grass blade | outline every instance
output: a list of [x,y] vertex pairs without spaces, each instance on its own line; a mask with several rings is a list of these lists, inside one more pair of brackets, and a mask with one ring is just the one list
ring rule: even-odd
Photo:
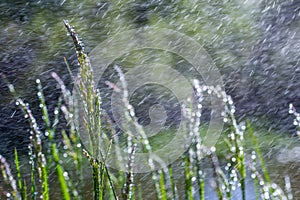
[[23,186],[22,182],[21,173],[19,162],[18,153],[17,154],[17,150],[15,147],[14,152],[15,158],[15,162],[17,173],[17,180],[18,186],[20,193],[22,199],[25,199],[23,191]]
[[252,139],[252,140],[257,157],[258,156],[263,172],[265,180],[270,184],[271,182],[264,160],[262,154],[258,145],[258,143],[253,130],[251,124],[249,120],[246,121],[246,126],[249,133]]

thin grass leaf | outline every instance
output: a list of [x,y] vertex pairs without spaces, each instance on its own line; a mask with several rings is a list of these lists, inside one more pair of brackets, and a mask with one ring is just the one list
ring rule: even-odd
[[175,183],[175,180],[174,179],[172,166],[170,165],[168,168],[169,175],[171,184],[171,188],[173,196],[173,199],[176,200],[178,199],[178,195],[177,190]]
[[251,160],[252,161],[248,163],[251,174],[251,179],[252,179],[254,183],[255,193],[255,199],[258,200],[259,200],[259,196],[261,191],[260,192],[258,174],[259,174],[256,168],[256,162],[257,158],[256,153],[255,151],[252,151]]
[[24,178],[23,185],[23,192],[22,190],[23,194],[22,200],[27,200],[28,199],[27,196],[28,198],[27,190],[27,186],[26,181]]
[[91,156],[88,152],[87,150],[83,149],[83,154],[89,161],[92,168],[93,184],[94,191],[93,189],[94,195],[94,200],[104,199],[103,198],[103,189],[102,191],[103,183],[103,176],[104,172],[102,164]]
[[21,173],[19,162],[18,153],[16,148],[14,148],[14,151],[15,159],[14,159],[17,172],[17,176],[18,190],[19,188],[21,198],[24,199],[25,197],[24,198],[23,187]]
[[59,161],[60,161],[57,148],[56,147],[55,143],[52,143],[51,147],[51,151],[52,153],[53,159],[56,165],[56,170],[58,178],[60,185],[61,190],[63,195],[63,199],[68,200],[70,200],[69,188],[68,188],[64,174],[64,170]]
[[37,199],[37,195],[38,193],[36,191],[36,187],[35,172],[35,162],[31,154],[30,158],[31,156],[29,163],[30,161],[31,167],[31,177],[30,175],[31,181],[31,198],[32,200],[36,200]]
[[266,181],[267,181],[270,185],[271,181],[269,177],[268,171],[266,166],[261,152],[256,138],[250,122],[250,120],[246,120],[246,124],[247,130],[249,133],[252,139],[252,140],[257,157],[259,158],[260,164],[262,168],[264,177]]
[[192,173],[190,167],[190,158],[189,156],[185,156],[184,159],[185,178],[185,187],[186,199],[191,200],[193,199],[192,186]]
[[[104,165],[104,169],[106,173],[106,177],[107,177],[110,188],[112,191],[113,196],[115,200],[118,200],[117,193],[116,195],[116,190],[114,186],[114,184],[111,177],[110,173],[107,167],[105,166]],[[106,152],[104,159],[104,163],[106,163],[106,160],[109,154],[111,148],[112,142],[112,140],[110,140],[109,146]],[[135,150],[134,150],[132,155],[134,155]]]
[[167,200],[167,195],[165,183],[165,179],[164,174],[162,170],[159,170],[158,172],[160,179],[160,186],[161,196],[161,200]]
[[143,200],[142,194],[142,190],[141,183],[139,183],[138,186],[138,200]]

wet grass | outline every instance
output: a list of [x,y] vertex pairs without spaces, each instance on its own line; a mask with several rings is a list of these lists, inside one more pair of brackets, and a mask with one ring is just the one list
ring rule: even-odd
[[[85,189],[83,180],[86,176],[86,170],[90,170],[89,180],[92,184],[93,199],[143,199],[144,192],[141,188],[141,182],[135,183],[135,156],[137,152],[144,152],[150,154],[163,147],[172,136],[175,130],[162,131],[155,136],[148,138],[143,128],[137,121],[133,108],[129,103],[127,90],[123,72],[120,67],[114,66],[120,77],[122,88],[117,88],[111,83],[107,84],[119,93],[125,106],[124,113],[126,121],[122,141],[118,141],[112,123],[108,121],[103,122],[105,114],[101,107],[100,95],[94,82],[92,68],[82,42],[72,27],[65,21],[66,28],[74,43],[80,68],[79,78],[74,78],[74,86],[77,99],[73,98],[57,74],[53,73],[53,78],[57,81],[62,93],[54,112],[54,118],[50,119],[40,80],[37,80],[38,94],[45,129],[41,130],[30,110],[29,106],[20,99],[16,99],[17,104],[22,110],[29,123],[31,132],[28,159],[31,171],[29,180],[25,178],[19,163],[18,152],[15,150],[15,164],[16,174],[11,173],[11,168],[5,159],[0,155],[0,166],[4,180],[9,189],[4,194],[3,198],[12,199],[50,199],[50,193],[52,186],[49,182],[51,172],[54,168],[59,185],[53,186],[60,189],[61,194],[56,194],[57,199],[84,199]],[[205,159],[212,170],[212,181],[211,186],[214,190],[218,199],[232,199],[236,190],[241,191],[240,199],[246,199],[247,186],[246,182],[247,178],[252,179],[255,189],[256,199],[293,199],[288,177],[286,187],[282,189],[271,180],[260,148],[263,144],[264,138],[257,139],[250,123],[241,123],[236,120],[234,112],[235,108],[230,96],[217,87],[200,85],[196,79],[193,84],[195,97],[194,104],[188,104],[182,108],[186,122],[187,133],[181,133],[192,139],[190,144],[186,146],[186,151],[178,160],[183,167],[181,173],[171,165],[166,165],[150,155],[146,163],[151,171],[149,176],[152,180],[153,188],[151,199],[200,199],[204,199],[207,194],[206,168]],[[203,141],[203,134],[208,127],[201,125],[200,121],[202,104],[204,94],[214,95],[223,100],[224,111],[223,115],[225,123],[223,142],[212,146],[204,146]],[[108,167],[107,161],[113,143],[118,144],[122,143],[122,152],[117,153],[117,162],[123,170],[117,171]],[[67,127],[60,132],[56,130],[60,113],[64,115],[68,123]],[[60,134],[62,138],[63,148],[58,147],[57,142],[54,138],[56,134]],[[88,137],[89,145],[87,146],[81,139],[82,130]],[[287,144],[289,140],[279,138],[277,142]],[[184,179],[178,180],[174,177],[179,174],[183,174]],[[14,87],[9,84],[10,91],[14,94]],[[77,109],[81,109],[81,115],[77,116]],[[270,136],[258,134],[262,137],[268,138]],[[184,185],[184,191],[177,190]],[[80,122],[84,129],[79,127]],[[80,104],[75,104],[78,99]],[[248,154],[251,158],[247,159]]]

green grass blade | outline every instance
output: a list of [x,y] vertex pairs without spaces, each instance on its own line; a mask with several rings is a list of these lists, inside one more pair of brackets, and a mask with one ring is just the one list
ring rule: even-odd
[[191,179],[192,177],[192,173],[190,169],[190,160],[188,155],[187,154],[184,158],[184,162],[185,176],[185,185],[186,199],[191,200],[193,199],[192,188],[192,183]]
[[49,200],[49,191],[48,178],[47,174],[48,174],[47,168],[45,165],[43,168],[42,166],[42,171],[43,175],[42,182],[43,196],[43,200]]
[[37,196],[36,189],[35,172],[35,170],[34,163],[35,163],[33,158],[32,157],[30,161],[31,163],[31,198],[32,200],[36,200]]
[[16,148],[14,149],[15,161],[14,159],[15,163],[17,172],[17,180],[18,186],[20,193],[22,199],[24,199],[23,186],[22,182],[21,173],[19,162],[18,153],[17,154],[17,150]]
[[23,191],[23,196],[22,200],[27,200],[28,199],[27,196],[28,196],[27,191],[27,186],[26,181],[24,178],[23,185],[23,189],[22,193]]
[[159,178],[161,195],[161,200],[167,200],[167,196],[165,184],[165,180],[164,175],[162,170],[159,170],[158,175],[159,173]]
[[269,177],[269,176],[264,160],[262,154],[258,145],[258,143],[253,130],[251,124],[249,120],[246,121],[246,126],[248,131],[250,135],[251,136],[255,151],[259,159],[263,172],[265,179],[268,183],[271,183],[271,181]]
[[63,168],[59,162],[59,157],[57,148],[55,143],[52,143],[51,148],[52,155],[55,163],[56,165],[56,170],[58,178],[60,185],[61,190],[63,195],[63,199],[66,200],[70,200],[69,188],[68,188],[64,174],[64,172]]
[[171,188],[173,196],[173,199],[176,200],[178,199],[177,190],[175,183],[175,180],[174,179],[172,166],[170,165],[168,168],[171,185]]
[[139,183],[138,186],[138,200],[143,200],[142,191],[141,183]]

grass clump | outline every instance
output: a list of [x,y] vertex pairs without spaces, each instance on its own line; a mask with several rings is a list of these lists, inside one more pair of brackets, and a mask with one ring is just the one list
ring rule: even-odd
[[[201,85],[197,80],[193,80],[194,98],[193,103],[189,102],[183,105],[182,110],[187,121],[188,137],[192,139],[192,144],[186,147],[186,151],[179,162],[183,165],[184,181],[177,180],[173,164],[167,165],[152,155],[153,148],[142,126],[138,123],[133,106],[129,103],[127,86],[123,72],[118,65],[113,68],[118,72],[122,88],[118,88],[113,83],[107,82],[109,86],[119,93],[122,98],[126,122],[124,132],[126,139],[126,144],[121,151],[126,152],[125,156],[120,152],[115,152],[121,166],[125,160],[126,165],[120,167],[125,170],[116,172],[108,167],[107,162],[108,156],[111,152],[112,143],[119,144],[118,137],[113,137],[115,132],[110,121],[103,121],[105,114],[101,107],[101,100],[99,91],[94,82],[92,67],[89,58],[85,52],[83,43],[68,22],[64,21],[65,26],[74,43],[80,68],[78,79],[74,77],[74,93],[72,97],[70,92],[56,73],[52,73],[52,77],[56,80],[61,90],[61,96],[54,111],[54,120],[50,119],[40,80],[37,80],[38,94],[45,130],[41,131],[27,104],[20,99],[16,100],[17,104],[23,111],[30,124],[30,134],[29,157],[31,172],[31,176],[28,184],[22,176],[18,155],[15,149],[15,163],[17,174],[17,181],[15,180],[6,160],[0,155],[0,165],[5,182],[10,186],[10,192],[5,193],[6,199],[50,199],[50,192],[49,175],[54,165],[61,192],[61,196],[57,199],[84,199],[84,163],[88,163],[91,173],[90,179],[93,183],[93,200],[110,199],[143,199],[143,192],[140,187],[141,183],[135,181],[134,165],[136,151],[146,152],[150,155],[146,164],[150,167],[152,180],[155,194],[152,198],[163,200],[172,199],[199,199],[204,200],[207,195],[206,187],[207,183],[206,178],[207,164],[203,161],[206,159],[212,169],[213,187],[218,199],[232,199],[235,190],[239,190],[241,194],[240,199],[245,200],[247,188],[246,179],[248,178],[247,171],[251,173],[250,178],[254,181],[256,199],[292,199],[290,186],[283,190],[270,180],[266,166],[255,137],[250,122],[240,124],[235,117],[235,109],[232,99],[219,87]],[[225,160],[220,160],[217,155],[215,146],[205,146],[200,131],[202,107],[205,94],[213,95],[223,100],[224,111],[222,115],[226,125],[225,132],[228,136],[225,140],[226,146],[226,155]],[[244,134],[250,134],[254,146],[254,150],[251,155],[251,160],[246,160]],[[58,133],[57,128],[61,112],[68,123],[64,130]],[[67,155],[73,165],[67,169],[60,155]],[[55,139],[56,133],[62,136],[63,149],[59,148]],[[88,145],[80,139],[81,134],[88,135]],[[184,195],[179,194],[178,186],[184,184]],[[13,85],[9,85],[10,90],[14,93]],[[77,115],[78,110],[82,111],[82,116]],[[104,123],[111,128],[103,127]],[[289,184],[289,177],[285,179]],[[222,162],[226,161],[225,168]],[[74,173],[69,171],[73,169]]]

